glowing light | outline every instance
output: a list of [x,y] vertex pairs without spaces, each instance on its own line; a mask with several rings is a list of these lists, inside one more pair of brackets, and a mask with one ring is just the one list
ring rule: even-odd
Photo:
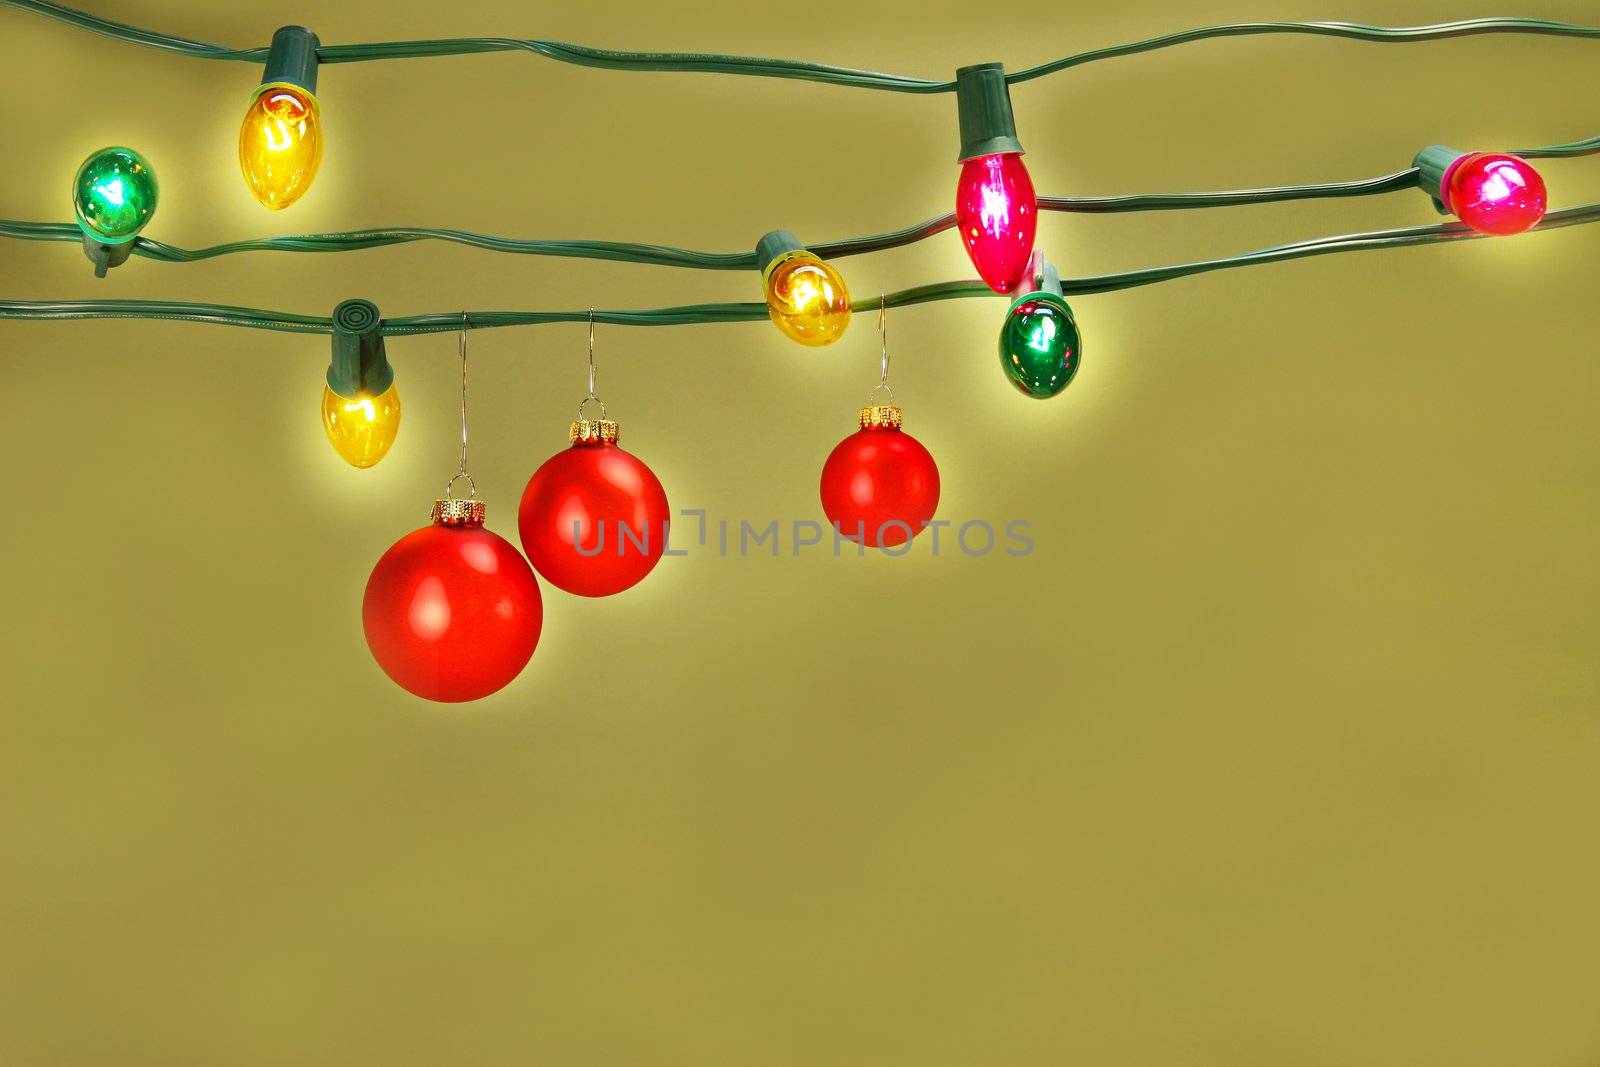
[[241,126],[239,148],[241,170],[254,196],[269,209],[280,210],[293,204],[308,191],[320,165],[323,149],[319,104],[313,95],[297,87],[282,84],[264,86],[253,101]]
[[397,386],[392,384],[385,392],[377,397],[344,398],[325,385],[322,406],[322,422],[329,441],[341,457],[354,467],[365,469],[377,464],[392,446],[399,429],[401,409]]
[[810,252],[799,250],[776,259],[765,270],[764,283],[769,316],[785,335],[804,345],[819,346],[833,343],[843,334],[849,323],[851,313],[849,296],[843,279],[835,269]]
[[1011,293],[1021,284],[1033,249],[1037,222],[1037,203],[1033,185],[1019,152],[975,157],[964,162],[957,188],[956,205],[957,221],[967,252],[982,279],[998,293]]
[[95,152],[83,162],[74,180],[74,208],[79,227],[90,237],[105,244],[120,244],[133,240],[153,215],[158,201],[158,184],[149,163],[138,153],[126,148],[114,147]]
[[1035,292],[1016,298],[999,333],[999,355],[1002,368],[1008,379],[1023,394],[1039,400],[1055,396],[1064,390],[1078,372],[1081,356],[1081,338],[1071,310],[1063,298],[1051,292]]
[[1492,235],[1513,235],[1530,229],[1543,218],[1547,205],[1547,191],[1543,179],[1529,163],[1515,156],[1481,153],[1462,157],[1450,169],[1444,178],[1443,203],[1464,223],[1477,232]]
[[1041,353],[1049,351],[1058,332],[1055,318],[1040,318],[1036,327],[1030,335],[1028,343],[1030,347]]

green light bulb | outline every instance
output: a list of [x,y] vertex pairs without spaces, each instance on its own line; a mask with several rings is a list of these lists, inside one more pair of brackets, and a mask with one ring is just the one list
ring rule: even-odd
[[142,155],[126,147],[109,147],[91,154],[80,167],[74,180],[73,193],[76,220],[86,235],[94,241],[106,244],[122,244],[133,240],[153,216],[158,201],[158,184],[152,167]]
[[1065,389],[1077,372],[1081,354],[1081,338],[1070,307],[1060,295],[1046,291],[1033,291],[1012,302],[1000,334],[999,351],[1002,367],[1018,390],[1031,397],[1043,399],[1055,396]]

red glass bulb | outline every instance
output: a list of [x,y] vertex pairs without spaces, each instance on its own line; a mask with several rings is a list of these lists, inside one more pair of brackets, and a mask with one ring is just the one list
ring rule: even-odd
[[386,552],[371,573],[362,606],[365,637],[375,660],[395,683],[418,696],[441,702],[464,702],[488,696],[512,681],[527,664],[538,642],[542,626],[542,598],[534,574],[512,544],[477,525],[447,525],[439,521],[406,535]]
[[930,453],[921,443],[895,425],[867,426],[840,442],[825,461],[819,489],[824,512],[843,538],[876,548],[898,546],[923,531],[936,512],[940,488],[939,472]]
[[666,546],[669,505],[660,481],[644,463],[609,440],[580,437],[567,449],[550,458],[534,473],[524,492],[519,511],[519,532],[528,559],[543,578],[569,593],[596,598],[620,592],[638,583],[657,565]]
[[956,197],[956,220],[964,245],[981,278],[996,292],[1004,294],[1015,291],[1026,275],[1035,240],[1037,220],[1037,202],[1034,188],[1020,153],[1002,153],[964,160]]
[[1527,161],[1511,155],[1479,153],[1462,157],[1452,165],[1444,177],[1442,198],[1444,206],[1474,231],[1489,235],[1514,235],[1530,229],[1543,218],[1547,206],[1547,191],[1543,179]]

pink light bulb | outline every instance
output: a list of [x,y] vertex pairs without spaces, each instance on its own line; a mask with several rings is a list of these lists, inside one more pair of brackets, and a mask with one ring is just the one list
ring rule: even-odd
[[1473,230],[1488,235],[1512,235],[1524,232],[1538,223],[1546,213],[1547,191],[1543,179],[1531,165],[1518,157],[1501,154],[1479,153],[1465,156],[1455,162],[1444,176],[1442,200],[1446,208]]
[[964,161],[957,188],[956,205],[957,225],[970,258],[982,279],[998,293],[1009,294],[1017,289],[1026,275],[1035,240],[1037,221],[1036,191],[1019,152],[974,157]]

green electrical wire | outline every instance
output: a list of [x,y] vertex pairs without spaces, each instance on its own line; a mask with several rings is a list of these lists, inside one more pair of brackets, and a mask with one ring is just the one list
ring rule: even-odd
[[142,29],[107,19],[63,5],[35,0],[0,0],[0,5],[14,7],[116,40],[199,58],[238,60],[260,63],[266,61],[267,48],[235,50]]
[[[425,240],[436,240],[507,253],[562,257],[717,270],[754,269],[756,253],[710,253],[652,245],[602,241],[520,240],[451,229],[397,227],[244,240],[190,250],[141,236],[132,242],[134,255],[167,263],[195,262],[243,252],[343,252],[405,244]],[[81,244],[83,234],[76,224],[0,220],[0,238]]]
[[1552,158],[1573,157],[1600,153],[1600,136],[1561,145],[1509,150],[1509,154],[1520,156],[1526,158]]
[[[1074,295],[1114,292],[1222,270],[1331,254],[1480,239],[1484,237],[1458,222],[1327,237],[1270,247],[1233,256],[1190,263],[1062,280],[1063,293]],[[384,319],[381,332],[389,337],[454,331],[463,328],[488,328],[588,321],[625,326],[657,326],[758,321],[768,317],[765,303],[699,304],[656,309],[505,312],[450,312]],[[296,333],[331,334],[330,318],[219,305],[162,301],[114,300],[106,301],[0,301],[0,319],[34,320],[143,319],[197,322]],[[984,283],[975,280],[939,283],[885,294],[885,306],[899,308],[952,299],[996,296]],[[1600,203],[1550,213],[1533,229],[1542,231],[1600,222]],[[879,305],[874,299],[855,302],[852,310],[869,313]]]
[[[1094,197],[1038,197],[1037,204],[1041,211],[1093,214],[1227,207],[1288,201],[1367,196],[1415,188],[1418,173],[1414,167],[1407,170],[1375,178],[1340,182],[1209,192],[1140,194]],[[825,260],[906,246],[955,227],[955,213],[948,213],[911,227],[879,235],[808,245],[809,250]],[[747,266],[757,266],[752,255]]]
[[331,334],[331,320],[326,317],[304,316],[231,306],[169,301],[114,300],[110,301],[0,301],[0,319],[42,320],[114,319],[118,318],[191,322],[300,333]]
[[[323,46],[317,51],[320,62],[333,63],[522,51],[565,63],[601,69],[714,73],[804,80],[851,87],[919,94],[953,93],[955,81],[939,81],[800,61],[699,53],[621,51],[536,39],[485,37]],[[1090,50],[1009,74],[1006,80],[1016,84],[1097,61],[1218,38],[1280,34],[1312,35],[1370,42],[1403,43],[1502,33],[1531,34],[1580,38],[1600,38],[1600,28],[1534,18],[1482,18],[1410,27],[1388,27],[1329,21],[1238,23],[1193,29],[1131,43]],[[117,40],[197,58],[261,63],[266,60],[267,48],[233,49],[130,26],[45,0],[0,0],[0,5],[14,7]]]
[[1183,31],[1126,44],[1093,49],[1006,75],[1009,83],[1016,84],[1100,60],[1122,57],[1200,41],[1231,37],[1287,34],[1322,36],[1376,43],[1414,43],[1488,34],[1526,34],[1600,39],[1600,29],[1544,19],[1512,17],[1489,17],[1409,27],[1383,27],[1357,23],[1329,21],[1235,23]]
[[[133,241],[133,254],[166,263],[195,262],[243,252],[341,252],[436,240],[505,253],[585,259],[708,270],[750,270],[758,268],[755,251],[719,253],[648,244],[578,240],[523,240],[442,228],[392,227],[384,228],[252,239],[189,250],[142,236]],[[1298,200],[1368,196],[1416,188],[1417,169],[1411,168],[1388,175],[1351,181],[1228,191],[1085,197],[1040,197],[1039,209],[1072,213],[1105,213],[1226,207]],[[953,212],[887,233],[810,245],[810,250],[826,260],[909,246],[954,227]],[[83,237],[76,224],[0,220],[0,238],[78,244]],[[1514,150],[1514,154],[1535,159],[1600,153],[1599,137],[1560,145]]]

